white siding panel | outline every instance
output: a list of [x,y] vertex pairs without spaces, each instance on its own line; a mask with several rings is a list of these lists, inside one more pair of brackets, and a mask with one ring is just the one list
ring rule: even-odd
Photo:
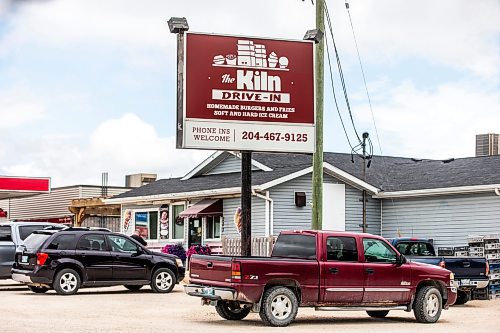
[[[86,198],[101,197],[101,186],[82,186],[81,189],[81,198]],[[128,191],[131,189],[126,188],[116,187],[108,187],[107,192],[108,192],[108,196],[114,196]]]
[[68,210],[71,200],[79,197],[79,187],[64,187],[66,188],[52,189],[50,193],[36,195],[28,197],[11,199],[9,217],[12,219],[35,218],[47,218],[73,215]]
[[[223,226],[222,235],[229,237],[239,237],[240,235],[238,232],[234,223],[234,215],[238,207],[241,207],[241,198],[233,198],[229,199],[224,199],[223,204]],[[252,197],[252,210],[251,214],[252,226],[252,237],[260,237],[265,236],[265,202],[263,199]]]
[[384,237],[395,237],[399,234],[404,237],[419,237],[432,238],[437,246],[455,246],[466,245],[466,239],[468,235],[475,234],[480,235],[496,233],[500,233],[500,198],[493,193],[489,194],[478,194],[401,199],[385,199],[383,203],[383,214],[382,233]]
[[[311,229],[311,220],[312,212],[311,208],[312,196],[312,191],[311,174],[305,175],[271,188],[270,195],[274,202],[274,227],[273,234],[276,235],[285,230],[298,230]],[[295,206],[295,192],[306,192],[306,206],[302,207]]]
[[[277,235],[280,231],[289,230],[311,229],[312,209],[311,210],[312,197],[312,174],[308,174],[271,188],[270,196],[274,201],[274,234]],[[363,229],[358,225],[362,224],[362,192],[346,183],[345,192],[345,217],[346,231],[354,231],[359,232]],[[367,215],[368,233],[380,234],[380,201],[369,197],[367,205]],[[294,201],[295,192],[305,192],[307,205],[304,207],[296,207]],[[324,183],[343,184],[341,181],[328,175],[324,175]]]
[[[346,185],[346,192],[345,194],[346,198],[345,203],[346,205],[345,209],[346,221],[346,231],[355,232],[362,232],[362,220],[363,215],[362,191],[347,184]],[[380,227],[380,202],[378,199],[374,199],[367,195],[367,209],[366,213],[368,226],[367,231],[369,233],[380,235],[381,232]],[[324,183],[344,183],[339,180],[328,175],[324,175]]]
[[[230,173],[241,172],[241,159],[231,154],[230,154],[223,160],[221,162],[205,173],[205,175],[221,174],[226,173]],[[252,166],[252,170],[259,170],[256,166]]]

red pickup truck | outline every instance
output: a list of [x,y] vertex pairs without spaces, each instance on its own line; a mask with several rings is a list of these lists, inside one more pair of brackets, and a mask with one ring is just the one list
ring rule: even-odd
[[384,318],[390,310],[414,311],[417,322],[434,323],[439,319],[442,308],[446,309],[456,301],[457,293],[452,273],[444,268],[408,261],[382,237],[366,234],[320,231],[289,231],[280,233],[270,257],[240,257],[193,255],[190,262],[189,284],[184,287],[188,295],[201,297],[204,305],[214,305],[218,314],[226,320],[240,320],[246,317],[250,311],[258,312],[265,323],[272,326],[287,326],[295,319],[299,307],[313,307],[317,310],[327,311],[346,310],[364,310],[372,317]]

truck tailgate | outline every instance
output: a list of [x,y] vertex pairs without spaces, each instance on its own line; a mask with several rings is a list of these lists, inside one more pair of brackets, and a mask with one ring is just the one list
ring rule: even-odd
[[448,269],[454,273],[456,278],[471,278],[486,277],[486,261],[484,258],[466,257],[444,257],[445,263],[445,268]]
[[190,269],[190,277],[194,278],[198,280],[203,280],[209,282],[219,282],[222,284],[226,284],[231,282],[231,271],[232,257],[228,256],[216,256],[196,255],[191,256],[189,265]]

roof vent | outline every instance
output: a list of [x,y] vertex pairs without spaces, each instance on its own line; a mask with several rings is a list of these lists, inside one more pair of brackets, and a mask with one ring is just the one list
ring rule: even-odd
[[449,158],[451,159],[442,160],[442,162],[446,164],[451,162],[455,160],[454,158]]

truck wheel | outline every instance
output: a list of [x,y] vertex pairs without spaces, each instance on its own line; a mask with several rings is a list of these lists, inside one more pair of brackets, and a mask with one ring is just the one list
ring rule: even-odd
[[44,293],[48,291],[49,289],[50,288],[39,286],[33,286],[29,285],[28,287],[30,291],[34,292],[35,293]]
[[434,287],[430,286],[425,286],[420,289],[417,293],[415,298],[414,309],[414,314],[417,321],[421,323],[432,323],[436,322],[439,318],[441,313],[442,307],[442,298],[440,293],[438,289]]
[[460,290],[458,290],[457,298],[455,303],[453,304],[456,305],[462,305],[466,303],[470,300],[470,294],[469,292],[465,292]]
[[289,289],[285,287],[277,286],[269,289],[264,293],[260,313],[260,317],[265,324],[272,326],[280,326],[278,327],[288,326],[296,317],[298,310],[298,301],[296,295]]
[[385,318],[389,312],[388,310],[383,310],[385,311],[366,311],[369,316],[375,318]]
[[63,295],[71,295],[76,293],[80,287],[81,283],[81,280],[79,275],[76,271],[72,269],[67,268],[59,271],[56,275],[53,283],[53,287],[58,294]]
[[241,307],[239,303],[235,302],[219,301],[215,307],[218,314],[223,318],[227,320],[242,320],[250,313],[251,309],[250,307]]
[[151,287],[154,292],[159,293],[169,293],[174,287],[176,283],[176,279],[174,273],[170,269],[166,268],[160,268],[153,272],[151,280]]

